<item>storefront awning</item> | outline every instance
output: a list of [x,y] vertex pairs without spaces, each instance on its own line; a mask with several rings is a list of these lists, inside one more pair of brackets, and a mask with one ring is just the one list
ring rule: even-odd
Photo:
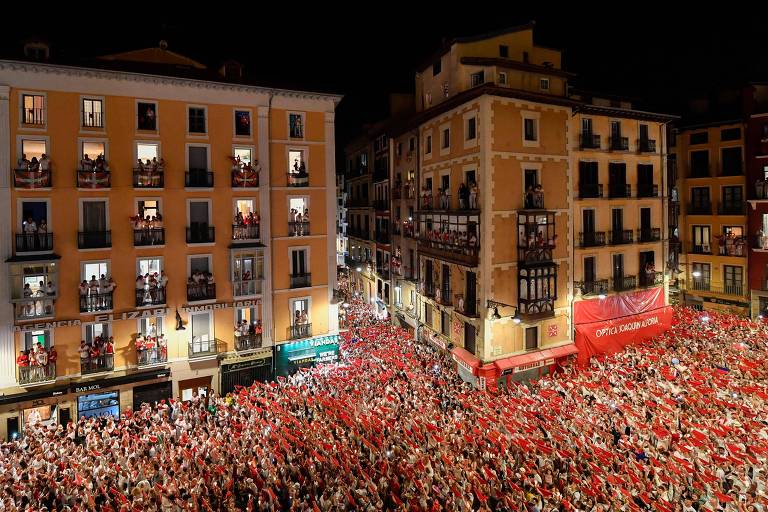
[[494,363],[501,372],[508,371],[515,368],[524,367],[531,364],[551,359],[555,359],[578,353],[578,350],[575,345],[571,343],[566,345],[513,356],[495,361]]
[[451,351],[453,359],[458,363],[474,374],[481,363],[480,359],[465,349],[460,347],[453,347]]

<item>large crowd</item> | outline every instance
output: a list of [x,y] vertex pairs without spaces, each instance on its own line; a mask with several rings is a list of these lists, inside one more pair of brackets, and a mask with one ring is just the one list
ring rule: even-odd
[[767,511],[768,391],[766,387],[768,328],[743,318],[678,309],[672,329],[655,340],[629,347],[617,355],[593,360],[588,368],[565,367],[535,382],[517,384],[497,392],[479,391],[459,379],[447,352],[414,340],[404,329],[383,323],[367,306],[354,300],[346,310],[350,329],[342,335],[342,359],[337,363],[320,366],[271,383],[255,383],[232,394],[141,406],[117,419],[88,418],[66,427],[28,427],[23,438],[0,446],[0,511],[78,510],[121,511],[241,510],[256,511],[521,511],[532,512],[657,510],[662,512]]

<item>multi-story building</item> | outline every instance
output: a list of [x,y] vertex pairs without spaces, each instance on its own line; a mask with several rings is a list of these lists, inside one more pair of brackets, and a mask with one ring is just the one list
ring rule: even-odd
[[[0,434],[18,433],[31,413],[57,422],[84,415],[115,413],[147,401],[233,390],[234,386],[290,372],[300,365],[334,357],[338,318],[333,296],[336,278],[334,112],[339,96],[260,87],[247,81],[238,65],[229,61],[219,72],[161,47],[103,57],[84,66],[55,64],[49,61],[0,61],[0,203],[6,210],[0,233],[4,275],[10,285],[0,287],[0,388]],[[28,56],[46,58],[47,48],[38,45]],[[28,365],[26,356],[48,364]]]
[[675,127],[675,144],[671,151],[677,167],[677,191],[680,203],[678,233],[671,233],[673,241],[680,240],[679,263],[680,274],[678,279],[683,303],[704,310],[718,310],[744,315],[750,315],[750,294],[747,279],[749,264],[749,250],[747,230],[744,123],[740,115],[724,117],[715,116],[703,122],[699,115],[688,121],[685,116]]
[[753,317],[768,318],[768,83],[750,83],[744,88],[745,122],[746,185],[748,192],[748,238],[750,246],[748,272],[748,287],[751,292],[751,313]]
[[347,167],[345,180],[347,191],[347,234],[349,246],[349,256],[347,261],[350,271],[349,276],[351,288],[367,301],[375,300],[376,294],[376,281],[374,273],[373,260],[376,253],[372,226],[374,226],[372,180],[370,166],[372,147],[367,137],[361,136],[345,148],[345,152]]
[[346,259],[349,254],[347,231],[347,207],[346,209],[347,193],[345,183],[345,177],[344,172],[336,172],[336,195],[337,201],[336,224],[337,228],[336,233],[336,244],[337,266],[345,265]]
[[[569,94],[568,81],[572,75],[560,68],[560,51],[534,45],[532,23],[488,35],[452,40],[420,68],[416,76],[416,115],[367,135],[369,157],[376,155],[375,137],[389,132],[391,203],[388,214],[392,224],[393,316],[399,316],[401,325],[417,325],[419,338],[452,352],[461,376],[479,386],[494,386],[538,376],[571,359],[576,352],[574,333],[584,336],[573,313],[578,304],[614,313],[585,323],[583,332],[614,324],[623,313],[598,301],[621,303],[626,295],[652,293],[655,299],[622,319],[651,314],[668,303],[661,268],[665,259],[663,166],[666,160],[664,126],[672,117],[636,110],[628,102]],[[351,170],[361,143],[348,149]],[[411,278],[419,283],[413,294],[409,293]]]

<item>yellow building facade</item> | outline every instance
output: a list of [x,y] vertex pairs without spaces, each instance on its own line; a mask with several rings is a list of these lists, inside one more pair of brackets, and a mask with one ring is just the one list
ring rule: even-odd
[[[228,83],[228,78],[201,80],[3,60],[0,65],[0,191],[7,218],[0,239],[8,287],[3,287],[0,384],[7,399],[0,404],[0,415],[23,429],[25,411],[42,407],[44,416],[74,417],[99,404],[128,409],[147,397],[186,398],[212,390],[225,392],[271,373],[283,345],[318,338],[330,340],[338,331],[336,306],[331,303],[335,284],[335,206],[334,108],[340,97]],[[18,355],[39,346],[56,351],[55,365],[18,366]],[[176,60],[182,58],[164,49],[116,56],[110,60]],[[0,432],[11,429],[3,419]],[[243,322],[251,329],[235,330]]]
[[677,187],[680,200],[679,237],[681,245],[679,280],[685,303],[702,309],[729,312],[744,315],[750,315],[750,290],[747,284],[749,247],[747,229],[744,127],[742,120],[731,120],[700,125],[681,125],[676,130],[676,144],[673,149],[678,169]]

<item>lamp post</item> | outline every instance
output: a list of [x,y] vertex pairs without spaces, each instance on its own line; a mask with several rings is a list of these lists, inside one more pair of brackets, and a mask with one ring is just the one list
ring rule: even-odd
[[515,310],[514,314],[509,316],[515,324],[519,324],[522,320],[520,317],[519,312],[517,307],[500,302],[488,299],[486,307],[490,312],[492,309],[492,313],[490,315],[490,319],[494,321],[503,318],[499,311],[499,307],[513,308]]

